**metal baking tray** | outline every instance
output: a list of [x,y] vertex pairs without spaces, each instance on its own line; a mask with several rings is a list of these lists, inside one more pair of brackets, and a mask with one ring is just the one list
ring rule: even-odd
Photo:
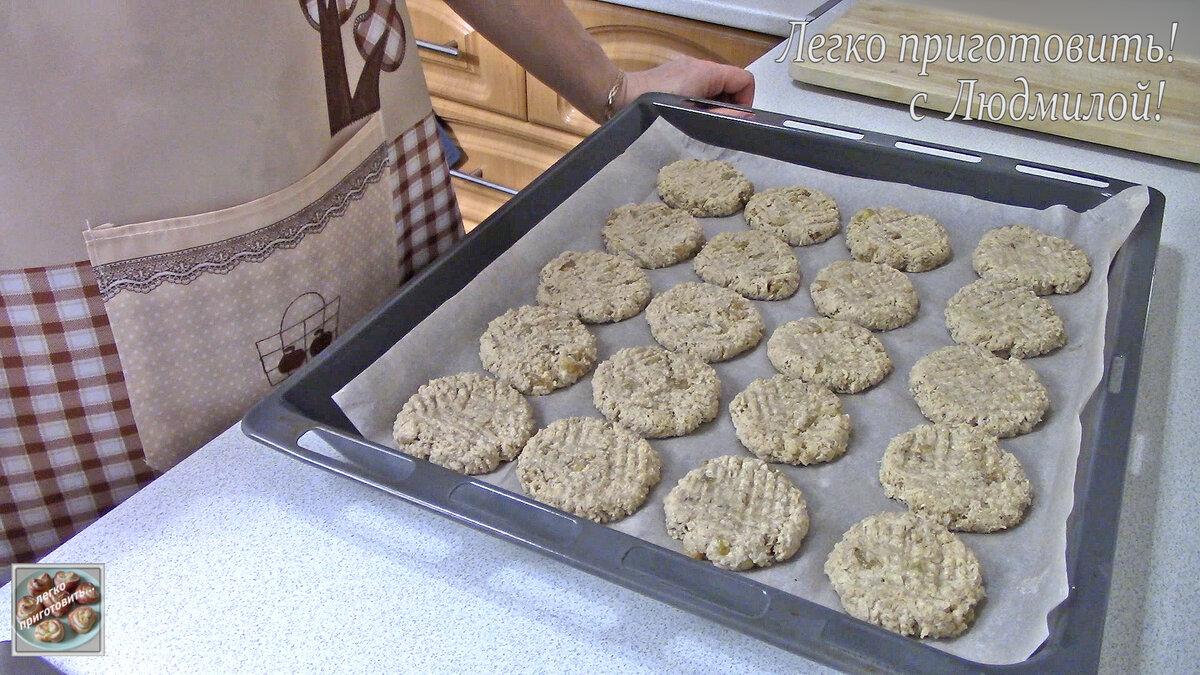
[[[598,130],[471,232],[457,247],[424,270],[342,338],[254,407],[241,423],[246,435],[301,461],[370,486],[680,608],[708,618],[818,662],[852,671],[957,672],[1084,672],[1096,669],[1099,657],[1140,366],[1146,315],[1165,202],[1162,193],[1150,188],[1150,203],[1108,270],[1110,289],[1105,335],[1103,379],[1081,414],[1083,433],[1076,474],[1074,507],[1067,524],[1067,565],[1070,594],[1049,616],[1049,638],[1030,658],[1018,664],[995,666],[972,662],[857,620],[847,615],[617,531],[556,510],[524,497],[365,440],[334,402],[332,396],[465,285],[660,118],[702,142],[838,173],[959,193],[1006,204],[1038,208],[1062,204],[1080,212],[1096,206],[1134,183],[972,151],[967,162],[961,149],[744,108],[739,116],[723,113],[714,102],[653,93],[642,97]],[[348,461],[302,446],[318,439]]]

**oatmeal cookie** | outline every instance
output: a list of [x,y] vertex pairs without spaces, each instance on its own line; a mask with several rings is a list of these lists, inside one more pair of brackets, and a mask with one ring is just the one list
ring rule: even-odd
[[708,560],[718,567],[733,570],[744,570],[755,566],[766,567],[791,558],[798,550],[809,529],[809,517],[803,493],[781,471],[759,459],[749,457],[723,456],[707,460],[683,477],[666,497],[664,504],[667,530],[672,537],[682,540],[684,551],[694,558]]

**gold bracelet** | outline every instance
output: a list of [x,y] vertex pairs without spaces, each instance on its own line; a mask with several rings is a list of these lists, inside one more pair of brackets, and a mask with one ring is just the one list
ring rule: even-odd
[[607,95],[605,108],[604,108],[602,121],[607,121],[615,115],[617,98],[621,92],[625,84],[626,74],[624,70],[618,68],[618,73]]

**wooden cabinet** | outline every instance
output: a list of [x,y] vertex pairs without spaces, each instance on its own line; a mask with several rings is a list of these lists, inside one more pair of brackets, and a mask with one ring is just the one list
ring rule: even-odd
[[408,6],[427,84],[432,95],[521,119],[526,117],[525,72],[523,68],[480,35],[440,0],[410,0]]
[[[682,56],[687,56],[743,67],[754,61],[780,42],[780,38],[591,0],[566,0],[567,5],[618,66],[627,71],[645,70]],[[527,73],[528,120],[586,136],[598,126],[548,87]]]
[[[459,102],[433,97],[434,108],[450,128],[467,157],[458,168],[459,172],[482,179],[487,182],[519,191],[553,164],[581,140],[577,135],[477,108]],[[510,195],[496,189],[455,177],[453,181],[463,218],[468,230],[472,228],[505,202]]]
[[[467,157],[457,171],[516,191],[525,186],[598,126],[475,32],[441,0],[408,0],[410,12],[421,59],[436,110],[448,124]],[[745,67],[779,42],[779,38],[592,0],[566,0],[567,5],[619,66],[628,71],[647,69],[684,55]],[[468,231],[509,199],[507,193],[456,177],[453,182]]]

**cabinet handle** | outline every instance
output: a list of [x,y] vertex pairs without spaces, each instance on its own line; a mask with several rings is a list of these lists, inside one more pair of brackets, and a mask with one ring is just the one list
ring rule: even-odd
[[436,52],[455,58],[460,56],[459,46],[457,40],[451,40],[445,43],[441,44],[434,43],[416,38],[415,42],[418,48]]
[[[518,191],[513,189],[484,179],[480,176],[462,172],[451,168],[450,173],[452,177],[511,196],[518,194]],[[482,174],[481,169],[473,173]]]

